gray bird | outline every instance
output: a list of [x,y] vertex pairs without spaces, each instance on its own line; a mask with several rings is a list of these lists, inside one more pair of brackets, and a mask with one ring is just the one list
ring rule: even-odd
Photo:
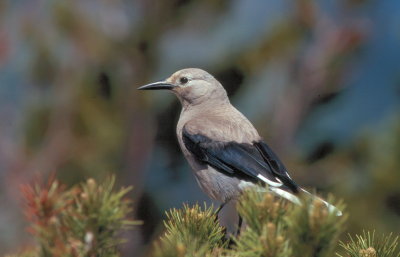
[[[182,151],[194,172],[197,181],[201,188],[209,197],[222,203],[217,212],[228,202],[237,198],[246,187],[258,184],[267,184],[269,189],[275,194],[299,205],[300,201],[296,195],[300,193],[310,194],[300,187],[292,180],[283,164],[269,146],[265,143],[249,120],[231,104],[224,88],[213,76],[203,70],[195,68],[188,68],[176,72],[165,80],[142,86],[138,90],[151,90],[166,89],[172,91],[178,98],[182,105],[182,111],[177,126],[177,137]],[[335,211],[338,216],[342,214],[337,208],[318,197],[331,211]],[[241,222],[241,217],[239,221],[239,229]]]

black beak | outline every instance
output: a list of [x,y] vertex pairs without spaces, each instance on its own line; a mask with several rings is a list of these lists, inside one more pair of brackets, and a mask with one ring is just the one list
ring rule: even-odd
[[164,81],[161,81],[157,82],[145,85],[138,88],[138,90],[154,90],[167,89],[171,89],[175,87],[176,86],[172,84]]

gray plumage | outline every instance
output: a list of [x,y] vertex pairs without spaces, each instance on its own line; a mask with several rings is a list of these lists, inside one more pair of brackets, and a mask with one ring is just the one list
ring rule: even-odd
[[184,109],[181,114],[177,127],[177,135],[180,146],[184,155],[193,169],[197,181],[204,192],[214,199],[222,202],[226,202],[238,196],[240,192],[239,183],[242,181],[238,178],[233,176],[229,176],[217,170],[205,162],[200,160],[188,150],[183,139],[183,128],[188,133],[194,135],[200,134],[205,136],[216,142],[215,144],[233,141],[240,143],[250,143],[255,140],[261,139],[249,121],[228,103],[215,107],[211,106],[204,106],[204,108]]
[[[307,192],[302,189],[292,180],[283,164],[279,159],[262,139],[250,121],[231,104],[224,88],[215,78],[203,70],[191,68],[178,71],[166,80],[139,87],[140,90],[159,89],[169,89],[177,96],[182,105],[182,111],[177,126],[177,135],[180,147],[194,172],[197,182],[205,193],[213,199],[225,203],[238,197],[244,188],[258,184],[268,184],[271,191],[280,196],[299,204],[300,202],[296,195],[300,192]],[[320,199],[333,211],[340,215],[340,211],[328,203]]]

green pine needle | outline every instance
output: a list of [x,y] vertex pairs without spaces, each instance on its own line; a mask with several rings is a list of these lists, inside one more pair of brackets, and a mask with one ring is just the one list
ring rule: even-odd
[[167,219],[164,223],[166,228],[166,231],[160,242],[156,247],[154,252],[154,256],[162,257],[177,256],[204,256],[212,254],[218,251],[219,248],[224,246],[224,228],[220,226],[216,218],[216,214],[214,210],[213,206],[207,207],[205,203],[204,208],[202,208],[197,204],[191,207],[185,203],[182,209],[173,209],[166,213]]
[[[327,208],[319,199],[308,198],[303,200],[302,205],[294,205],[292,210],[289,215],[286,216],[291,244],[294,250],[294,256],[302,257],[306,256],[319,257],[328,257],[332,256],[332,250],[336,247],[339,235],[343,232],[347,215],[337,216],[335,212],[329,212]],[[344,209],[344,205],[342,203],[334,201],[333,197],[328,197],[328,202],[332,203],[342,210]]]
[[291,249],[288,241],[285,232],[276,227],[273,223],[269,223],[264,225],[260,232],[256,231],[251,228],[247,228],[237,240],[235,240],[236,246],[228,252],[230,254],[227,256],[242,257],[291,257]]
[[[325,205],[319,200],[310,198],[303,199],[302,205],[296,205],[281,199],[278,199],[266,189],[260,192],[260,190],[250,189],[239,199],[238,210],[245,222],[248,226],[239,238],[235,240],[236,244],[232,251],[232,256],[245,257],[255,256],[288,257],[304,256],[321,257],[331,256],[333,250],[336,246],[338,237],[343,230],[346,217],[338,217],[334,212],[329,212]],[[343,204],[339,203],[334,203],[338,208],[344,210]],[[331,196],[328,202],[334,202]]]
[[346,243],[341,241],[340,245],[347,253],[344,255],[337,254],[338,256],[343,257],[396,257],[400,257],[400,251],[395,252],[399,243],[399,236],[393,237],[393,234],[389,234],[388,236],[383,235],[379,238],[375,236],[375,231],[371,233],[364,231],[362,235],[356,235],[354,239],[350,234],[349,236],[350,242]]
[[66,190],[57,180],[52,180],[46,185],[23,186],[22,190],[26,201],[26,215],[31,224],[29,229],[38,242],[38,247],[28,251],[23,252],[17,256],[45,257],[83,256],[99,256],[116,257],[120,256],[118,245],[124,242],[118,235],[119,231],[129,229],[134,225],[140,224],[140,222],[131,220],[126,217],[132,212],[131,201],[124,198],[131,188],[124,188],[114,191],[115,177],[113,176],[99,185],[92,179]]
[[[261,192],[253,188],[245,191],[238,201],[237,208],[246,225],[239,236],[231,239],[232,243],[229,247],[225,235],[225,228],[220,226],[213,206],[185,205],[180,209],[173,209],[167,212],[164,223],[166,230],[155,246],[151,256],[158,257],[309,257],[331,257],[337,244],[338,236],[342,233],[347,216],[337,217],[335,212],[330,212],[321,201],[311,198],[302,199],[302,205],[295,205],[285,200],[275,197],[267,188]],[[100,185],[91,179],[68,190],[56,181],[52,181],[46,186],[27,186],[22,189],[27,202],[26,211],[28,219],[31,223],[30,230],[38,242],[39,246],[12,256],[31,257],[96,256],[119,257],[118,245],[124,241],[118,237],[118,232],[141,223],[126,218],[131,211],[131,202],[125,198],[131,187],[114,190],[115,177],[112,177]],[[365,232],[353,238],[349,235],[349,243],[340,242],[340,245],[346,253],[338,257],[400,257],[398,249],[399,238],[390,235],[377,238],[374,233]],[[344,210],[343,204],[334,201],[333,197],[327,197],[329,202]]]
[[266,187],[265,191],[261,191],[254,188],[249,188],[251,189],[246,190],[240,198],[237,207],[239,213],[243,218],[248,226],[260,234],[264,225],[270,222],[276,225],[282,222],[284,216],[288,210],[288,202],[280,198],[276,198]]

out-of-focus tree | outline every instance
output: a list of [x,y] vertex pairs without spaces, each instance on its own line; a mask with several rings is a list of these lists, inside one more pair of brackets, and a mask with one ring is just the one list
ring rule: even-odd
[[104,179],[109,172],[116,172],[118,183],[135,186],[134,199],[136,215],[145,222],[141,229],[129,233],[126,255],[144,252],[147,245],[157,232],[164,209],[188,201],[205,199],[193,185],[194,181],[179,151],[174,134],[179,105],[172,97],[137,93],[136,86],[164,77],[181,68],[194,66],[206,69],[220,80],[226,88],[234,104],[249,117],[291,170],[293,175],[300,184],[335,193],[346,200],[350,213],[350,228],[358,232],[367,222],[377,229],[388,231],[399,223],[398,205],[399,199],[395,183],[398,153],[396,132],[383,126],[362,137],[358,136],[362,124],[379,123],[398,98],[396,89],[399,79],[398,68],[399,53],[397,32],[399,4],[394,1],[288,1],[274,0],[228,1],[224,0],[154,1],[0,1],[0,178],[0,205],[6,207],[0,217],[0,253],[18,245],[23,238],[19,233],[22,227],[18,186],[38,176],[44,177],[53,172],[67,185],[89,177]]

